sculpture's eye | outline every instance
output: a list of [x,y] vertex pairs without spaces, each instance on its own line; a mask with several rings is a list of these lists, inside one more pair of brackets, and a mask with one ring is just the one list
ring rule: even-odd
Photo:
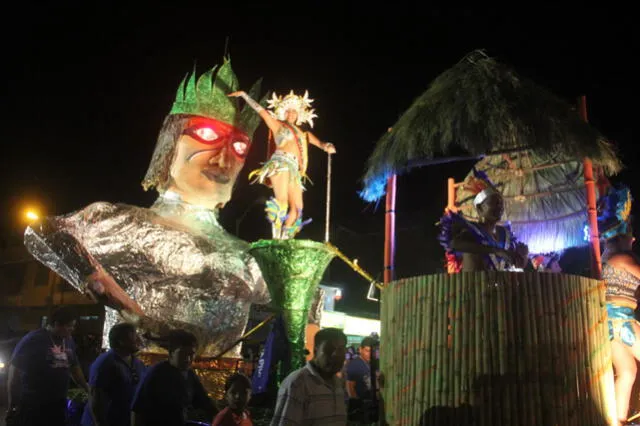
[[198,136],[198,138],[205,142],[212,142],[218,139],[218,135],[212,128],[208,127],[203,127],[195,129],[194,133]]
[[242,141],[235,141],[237,142],[233,142],[232,146],[234,151],[237,155],[241,157],[245,157],[247,155],[248,149],[248,145],[246,142]]

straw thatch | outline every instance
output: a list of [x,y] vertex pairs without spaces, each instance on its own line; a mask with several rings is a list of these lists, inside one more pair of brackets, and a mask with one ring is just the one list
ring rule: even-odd
[[368,201],[378,200],[384,193],[384,183],[389,174],[404,172],[414,163],[449,154],[454,147],[462,148],[474,157],[499,152],[531,149],[539,153],[555,153],[574,158],[590,157],[595,164],[603,166],[609,173],[616,173],[622,166],[612,147],[599,132],[580,118],[575,107],[491,58],[481,51],[475,51],[436,78],[426,92],[422,94],[400,118],[390,131],[380,139],[368,161],[361,197]]
[[[589,243],[584,237],[584,227],[587,222],[586,199],[582,162],[560,156],[540,155],[530,150],[511,154],[487,156],[476,164],[476,168],[487,173],[490,179],[503,195],[505,203],[504,221],[511,221],[512,229],[519,240],[526,243],[532,253],[542,253],[557,252],[570,247],[581,246]],[[473,220],[477,218],[477,213],[473,205],[474,192],[469,185],[473,180],[473,172],[470,172],[463,183],[457,188],[456,203],[465,216]]]

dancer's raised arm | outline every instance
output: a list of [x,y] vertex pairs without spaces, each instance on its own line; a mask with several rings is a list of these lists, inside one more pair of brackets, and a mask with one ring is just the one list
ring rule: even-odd
[[244,91],[237,91],[232,93],[228,94],[229,97],[240,97],[245,100],[250,107],[256,111],[263,120],[270,130],[275,133],[281,128],[281,124],[278,120],[271,116],[267,110],[261,106],[258,102],[253,99]]

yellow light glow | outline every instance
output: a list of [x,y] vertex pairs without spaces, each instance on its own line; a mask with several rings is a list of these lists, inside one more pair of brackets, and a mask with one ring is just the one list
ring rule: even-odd
[[0,362],[0,369],[4,369],[5,368],[5,364],[4,362]]
[[39,219],[39,215],[33,210],[27,210],[25,214],[26,218],[30,220],[30,221],[34,221]]

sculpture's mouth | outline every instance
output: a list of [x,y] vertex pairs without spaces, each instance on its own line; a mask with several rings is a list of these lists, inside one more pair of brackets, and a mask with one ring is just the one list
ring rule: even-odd
[[211,167],[213,168],[208,168],[201,171],[204,176],[211,181],[222,184],[227,184],[231,182],[231,178],[227,172],[221,169],[216,167]]

